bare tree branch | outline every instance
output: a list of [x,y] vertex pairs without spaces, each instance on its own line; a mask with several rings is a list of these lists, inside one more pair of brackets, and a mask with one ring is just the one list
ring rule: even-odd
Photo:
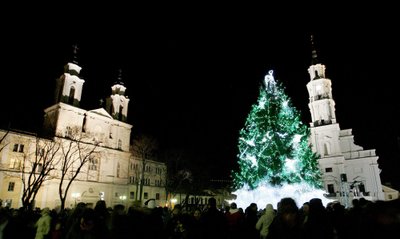
[[69,139],[62,139],[60,161],[60,174],[59,195],[61,203],[61,209],[65,209],[65,204],[69,189],[74,181],[75,181],[91,158],[99,152],[96,150],[100,142],[96,142],[92,144],[88,143],[86,139],[85,134],[81,133],[78,128],[72,128],[69,133]]
[[139,198],[140,202],[142,200],[145,175],[147,160],[155,157],[156,151],[158,148],[158,142],[155,137],[148,135],[143,135],[135,138],[134,139],[132,143],[132,154],[140,159],[142,165],[140,173],[139,189]]
[[57,154],[60,149],[60,143],[55,141],[35,137],[35,151],[28,155],[24,155],[24,159],[22,164],[21,173],[22,182],[23,184],[22,203],[24,207],[28,207],[34,201],[37,194],[43,183],[48,180],[52,179],[51,173],[56,167],[59,161]]

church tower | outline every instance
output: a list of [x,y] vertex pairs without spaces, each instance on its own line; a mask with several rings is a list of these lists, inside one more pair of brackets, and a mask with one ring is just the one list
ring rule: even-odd
[[335,102],[332,95],[332,84],[330,79],[326,78],[325,73],[325,66],[318,61],[317,53],[314,46],[313,37],[311,37],[312,53],[312,60],[311,65],[308,69],[310,80],[307,84],[309,96],[309,107],[311,115],[310,131],[311,131],[310,139],[313,151],[320,155],[319,164],[322,175],[323,184],[327,192],[326,196],[334,200],[338,200],[345,206],[351,206],[351,200],[355,198],[363,197],[369,200],[384,200],[385,198],[381,182],[377,160],[378,160],[374,149],[366,150],[354,143],[354,137],[351,129],[341,130],[337,121],[335,111]]
[[52,136],[68,137],[71,133],[71,128],[78,128],[78,126],[84,117],[84,113],[85,111],[79,108],[82,94],[83,85],[85,81],[78,76],[82,68],[78,64],[77,58],[78,48],[75,44],[73,47],[73,53],[72,60],[65,65],[63,74],[58,78],[56,79],[55,96],[54,104],[44,110],[45,112],[43,126],[43,132],[45,135]]
[[79,107],[81,99],[82,93],[83,84],[85,81],[79,77],[79,75],[81,68],[78,64],[77,59],[78,47],[75,45],[73,48],[73,58],[72,62],[67,63],[64,67],[64,73],[57,79],[55,97],[55,103],[61,102],[78,107]]
[[123,122],[127,122],[128,106],[129,100],[127,96],[125,96],[126,87],[125,87],[123,82],[122,79],[122,71],[120,68],[119,73],[117,79],[114,84],[111,88],[111,96],[106,99],[106,109],[109,114],[115,119]]
[[309,104],[308,104],[311,114],[311,131],[312,135],[311,142],[315,152],[322,156],[325,155],[335,155],[340,154],[340,147],[338,143],[340,128],[336,121],[335,108],[335,103],[332,96],[331,80],[325,77],[325,66],[319,62],[312,38],[312,59],[311,66],[307,69],[310,76],[310,80],[307,85],[309,96]]

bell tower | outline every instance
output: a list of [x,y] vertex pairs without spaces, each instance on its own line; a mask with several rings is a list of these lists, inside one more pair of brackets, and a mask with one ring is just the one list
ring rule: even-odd
[[107,98],[106,103],[106,109],[109,114],[115,119],[123,122],[127,122],[128,108],[129,99],[125,94],[126,88],[122,80],[122,71],[120,68],[117,79],[113,86],[111,87],[112,93],[111,91],[111,96]]
[[319,63],[313,41],[313,37],[311,37],[312,42],[312,65],[308,68],[308,72],[310,76],[310,81],[307,85],[308,92],[310,97],[309,100],[309,107],[311,112],[312,122],[312,126],[318,126],[332,124],[336,123],[335,107],[335,103],[332,96],[332,92],[331,81],[325,77],[325,65]]
[[78,64],[77,57],[78,49],[77,45],[73,45],[73,57],[72,62],[67,63],[64,67],[64,72],[57,80],[56,84],[55,99],[55,104],[60,102],[68,104],[77,107],[79,107],[81,99],[82,93],[83,84],[85,81],[79,77],[79,75],[81,68]]

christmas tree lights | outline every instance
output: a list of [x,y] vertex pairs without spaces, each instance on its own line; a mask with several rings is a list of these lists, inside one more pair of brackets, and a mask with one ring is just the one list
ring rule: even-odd
[[[265,85],[261,87],[257,103],[253,105],[245,123],[244,128],[240,130],[238,146],[239,151],[238,158],[239,169],[233,173],[233,178],[235,193],[240,201],[240,196],[248,198],[248,193],[256,193],[259,198],[261,192],[268,192],[269,195],[265,195],[265,200],[274,195],[278,197],[284,197],[289,196],[296,198],[296,193],[306,196],[307,192],[313,193],[312,197],[323,196],[321,174],[318,165],[318,157],[312,150],[309,140],[310,133],[309,128],[304,125],[301,120],[300,113],[292,105],[289,97],[285,94],[283,86],[274,80],[272,69],[265,77]],[[272,187],[281,192],[271,192]],[[291,190],[283,190],[290,185]],[[253,195],[253,202],[257,202]],[[281,194],[286,191],[288,194]],[[271,202],[280,198],[268,201]]]

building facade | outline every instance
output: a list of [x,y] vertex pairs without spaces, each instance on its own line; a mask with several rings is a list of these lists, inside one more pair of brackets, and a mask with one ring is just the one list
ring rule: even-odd
[[[140,200],[143,204],[145,200],[153,199],[156,205],[165,205],[166,201],[165,185],[166,181],[166,165],[151,158],[147,159],[140,158],[132,152],[131,132],[132,126],[127,121],[129,99],[125,94],[126,90],[120,74],[111,89],[111,95],[107,98],[105,107],[92,110],[86,110],[79,108],[82,96],[84,81],[79,75],[81,68],[76,62],[70,62],[65,65],[63,74],[57,79],[54,104],[44,110],[44,118],[43,131],[40,135],[12,130],[0,130],[1,145],[0,162],[0,198],[5,206],[16,208],[21,207],[23,194],[28,191],[29,187],[40,187],[34,201],[34,207],[48,207],[53,208],[60,205],[61,201],[59,196],[60,192],[65,194],[65,207],[72,207],[79,202],[84,202],[93,205],[99,200],[105,200],[109,207],[119,203],[129,207],[134,201]],[[47,174],[41,184],[31,184],[45,174]],[[142,167],[145,161],[147,167]]]
[[325,77],[325,65],[318,62],[316,53],[314,49],[312,63],[308,70],[310,76],[310,80],[307,85],[309,96],[309,106],[312,121],[310,124],[311,134],[310,139],[313,150],[320,156],[319,165],[323,175],[323,181],[325,189],[329,198],[340,200],[344,205],[348,205],[353,198],[363,197],[370,200],[390,200],[398,198],[398,192],[395,190],[382,185],[377,161],[378,157],[375,152],[375,149],[364,150],[362,147],[355,144],[351,129],[342,130],[336,120],[335,109],[335,102],[332,96],[332,85],[331,80]]

